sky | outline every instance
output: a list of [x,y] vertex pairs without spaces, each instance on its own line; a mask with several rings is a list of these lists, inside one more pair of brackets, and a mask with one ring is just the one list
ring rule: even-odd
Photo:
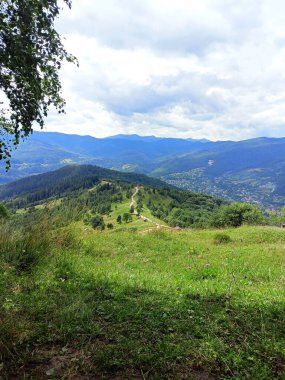
[[67,102],[65,115],[58,115],[52,111],[47,121],[45,130],[103,137],[123,133],[155,136],[220,140],[239,140],[261,136],[280,137],[285,135],[285,0],[279,0],[77,0],[73,0],[72,9],[64,8],[55,26],[65,39],[64,43],[68,51],[79,59],[79,68],[71,64],[65,64],[61,72],[63,94]]

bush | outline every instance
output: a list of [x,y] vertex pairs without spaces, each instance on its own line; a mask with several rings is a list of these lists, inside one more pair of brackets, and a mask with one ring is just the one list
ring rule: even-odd
[[245,203],[235,203],[223,206],[216,210],[212,216],[211,220],[210,225],[217,228],[230,227],[238,227],[244,224],[257,225],[261,225],[265,224],[265,219],[260,208],[260,207],[253,205]]
[[94,216],[93,216],[90,221],[91,224],[94,230],[95,229],[104,230],[105,228],[105,224],[102,216],[98,214]]
[[132,215],[129,213],[124,213],[122,219],[125,223],[131,222],[132,220]]
[[214,244],[225,244],[231,242],[232,240],[229,235],[222,233],[217,233],[214,237]]

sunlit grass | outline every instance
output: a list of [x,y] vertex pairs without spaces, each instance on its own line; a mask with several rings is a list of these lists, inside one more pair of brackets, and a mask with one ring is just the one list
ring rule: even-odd
[[[83,223],[73,224],[73,232],[81,242],[68,244],[69,236],[57,240],[57,245],[50,245],[46,256],[41,252],[41,261],[35,264],[32,271],[15,272],[15,264],[1,256],[0,293],[2,307],[1,311],[0,346],[4,371],[10,375],[20,368],[22,375],[38,378],[50,370],[55,378],[64,378],[93,375],[99,378],[199,379],[204,378],[267,379],[284,378],[285,348],[284,308],[285,302],[285,233],[282,229],[263,227],[246,227],[223,231],[208,230],[178,231],[156,230],[144,233],[119,229],[103,232],[87,230]],[[215,244],[216,232],[228,234],[232,240],[224,244]],[[110,218],[114,218],[127,207],[127,202],[116,209]]]

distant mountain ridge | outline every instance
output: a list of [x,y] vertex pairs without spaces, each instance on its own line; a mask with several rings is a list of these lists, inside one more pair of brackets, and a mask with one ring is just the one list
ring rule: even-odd
[[89,164],[125,172],[134,172],[146,174],[160,179],[178,187],[189,190],[206,193],[226,199],[259,203],[266,207],[279,207],[285,205],[285,138],[270,138],[264,137],[240,141],[211,141],[169,138],[160,138],[152,136],[124,135],[119,135],[101,139],[88,136],[69,135],[60,133],[40,132],[35,133],[14,152],[12,163],[12,169],[6,174],[3,167],[0,173],[0,184],[8,183],[27,176],[55,170],[68,164]]
[[113,169],[127,171],[134,171],[147,174],[158,167],[156,162],[163,158],[169,158],[175,155],[186,153],[195,149],[203,149],[208,143],[192,140],[187,140],[171,138],[158,138],[151,136],[143,137],[135,135],[128,136],[122,135],[114,136],[106,138],[96,138],[89,136],[70,135],[54,132],[35,132],[27,140],[23,142],[13,154],[12,169],[6,174],[2,167],[2,174],[0,171],[0,184],[7,183],[25,176],[42,173],[47,171],[54,170],[67,164],[91,164]]

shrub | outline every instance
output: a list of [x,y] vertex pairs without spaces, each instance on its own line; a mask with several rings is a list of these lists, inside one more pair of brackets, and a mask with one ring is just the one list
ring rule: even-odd
[[127,223],[131,221],[132,221],[132,215],[129,213],[124,213],[122,219],[125,223]]
[[214,237],[214,244],[224,244],[228,243],[232,241],[229,235],[222,233],[217,233]]
[[104,230],[105,228],[105,224],[102,216],[98,214],[97,214],[91,218],[90,222],[94,230],[95,229]]
[[238,227],[244,224],[257,225],[261,225],[265,223],[265,219],[262,213],[262,210],[257,206],[245,203],[239,203],[237,202],[232,204],[223,206],[216,210],[213,214],[211,220],[210,225],[217,228],[230,227]]

